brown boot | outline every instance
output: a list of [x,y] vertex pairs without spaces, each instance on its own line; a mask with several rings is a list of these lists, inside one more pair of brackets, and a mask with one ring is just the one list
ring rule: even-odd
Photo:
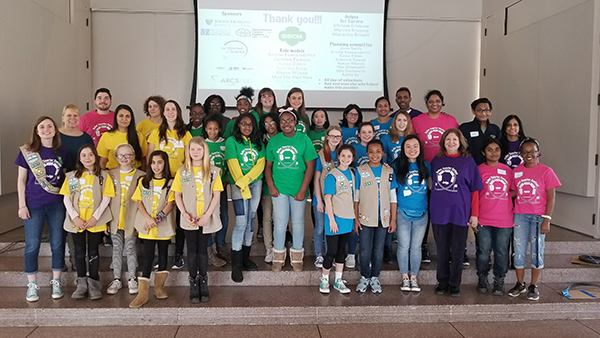
[[149,290],[150,284],[150,279],[148,278],[142,277],[138,277],[138,293],[136,297],[129,305],[130,308],[138,308],[147,303],[148,299]]
[[167,277],[170,273],[167,271],[157,271],[156,273],[155,271],[154,282],[154,294],[157,299],[164,299],[168,298],[168,295],[164,289],[164,285]]
[[291,264],[293,268],[294,271],[301,271],[303,270],[303,266],[304,248],[298,250],[291,248],[290,251],[290,256]]
[[229,250],[225,245],[217,245],[213,244],[213,247],[216,247],[216,252],[218,256],[219,257],[227,262],[230,261]]
[[222,267],[226,265],[226,261],[222,259],[217,256],[216,248],[217,247],[213,246],[207,248],[208,260],[208,264],[217,267]]
[[286,254],[287,252],[285,248],[282,250],[273,249],[273,258],[272,271],[276,272],[281,271],[283,266],[284,266],[286,258]]

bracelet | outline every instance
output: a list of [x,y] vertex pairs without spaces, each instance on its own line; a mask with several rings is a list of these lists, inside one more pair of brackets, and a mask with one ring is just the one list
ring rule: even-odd
[[22,208],[27,208],[27,206],[22,206],[24,207],[20,207],[19,210],[24,209]]
[[162,211],[161,211],[156,215],[155,220],[158,222],[160,222],[166,218],[166,214]]
[[552,220],[552,217],[548,215],[541,215],[541,217],[549,220]]

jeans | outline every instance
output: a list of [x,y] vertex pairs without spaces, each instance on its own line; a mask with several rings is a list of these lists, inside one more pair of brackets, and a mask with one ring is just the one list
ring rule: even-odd
[[123,251],[125,250],[127,259],[127,263],[128,279],[133,279],[136,275],[136,271],[138,264],[137,260],[136,245],[137,238],[135,237],[124,238],[124,230],[118,230],[116,234],[113,234],[112,239],[113,244],[112,261],[111,266],[113,270],[113,274],[114,278],[121,278],[122,270]]
[[300,251],[303,247],[303,242],[305,222],[305,214],[306,198],[301,201],[296,201],[293,196],[279,194],[279,196],[272,198],[274,221],[274,249],[279,250],[284,250],[285,246],[285,239],[288,222],[291,216],[293,239],[293,248]]
[[323,264],[323,268],[327,269],[327,270],[331,269],[332,265],[334,261],[338,264],[344,264],[345,262],[346,252],[345,247],[348,237],[350,233],[345,233],[343,234],[326,236],[327,245],[326,254],[324,258]]
[[384,228],[380,221],[377,227],[371,227],[362,225],[362,230],[359,231],[361,241],[359,249],[360,251],[360,262],[361,276],[366,277],[364,278],[378,277],[380,273],[382,264],[383,256],[384,243],[388,228]]
[[232,199],[235,216],[236,214],[234,228],[232,232],[232,251],[238,251],[242,250],[242,246],[251,246],[253,237],[254,227],[254,223],[258,206],[262,196],[262,180],[258,180],[248,185],[250,190],[252,197],[246,200],[242,199],[241,190],[235,185],[231,185]]
[[420,269],[422,252],[421,248],[424,235],[428,226],[428,217],[427,213],[423,218],[413,221],[406,220],[401,211],[398,211],[396,220],[397,222],[396,234],[398,239],[397,257],[399,268],[401,274],[408,274],[409,270],[409,257],[410,259],[410,276],[417,276]]
[[26,274],[36,274],[38,271],[38,258],[39,252],[45,220],[47,220],[52,254],[52,271],[62,271],[64,263],[65,248],[64,243],[64,234],[63,225],[65,218],[66,211],[63,202],[35,208],[29,208],[30,218],[25,220],[24,219],[25,239],[24,262]]
[[196,278],[198,271],[203,276],[207,276],[208,263],[207,244],[211,234],[203,234],[201,229],[197,230],[185,230],[185,234],[187,245],[187,256],[189,276],[193,278]]
[[[94,233],[86,230],[82,232],[74,233],[73,238],[75,246],[75,260],[77,273],[77,277],[85,277],[88,271],[87,272],[89,266],[89,277],[95,280],[99,280],[99,246],[102,242],[104,236],[104,232],[98,232]],[[86,246],[87,248],[87,254],[88,260],[86,265]]]
[[437,268],[436,277],[439,285],[445,288],[449,286],[455,288],[459,288],[461,284],[464,254],[468,232],[468,226],[464,226],[448,223],[450,224],[432,224],[438,255]]
[[265,249],[273,249],[273,213],[272,200],[270,195],[263,195],[262,198],[263,220],[263,238]]
[[541,225],[544,219],[541,216],[532,214],[520,214],[514,213],[514,264],[516,269],[523,269],[525,266],[525,262],[527,251],[527,245],[530,244],[531,262],[531,267],[537,269],[542,269],[544,266],[544,259],[545,235],[540,232]]
[[356,251],[359,240],[359,234],[355,233],[357,232],[352,231],[349,236],[347,243],[348,243],[348,254],[356,254]]
[[[325,238],[324,231],[324,225],[326,214],[318,211],[316,205],[312,206],[314,213],[315,221],[314,225],[313,240],[315,248],[315,252],[316,256],[323,256],[323,242]],[[327,243],[325,243],[326,249],[327,251]]]
[[477,240],[476,262],[477,272],[478,276],[487,277],[490,269],[490,255],[493,249],[494,255],[494,263],[493,272],[495,278],[504,278],[508,270],[509,257],[508,250],[512,228],[504,228],[489,226],[484,226],[478,225],[478,231],[475,235]]

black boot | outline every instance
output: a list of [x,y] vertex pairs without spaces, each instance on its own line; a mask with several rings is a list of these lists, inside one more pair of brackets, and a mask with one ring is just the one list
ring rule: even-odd
[[189,276],[190,290],[190,294],[189,299],[191,303],[198,303],[200,302],[200,298],[198,280],[198,276],[194,277]]
[[392,254],[392,250],[391,246],[384,245],[383,258],[383,262],[387,264],[391,264],[393,263]]
[[196,278],[196,282],[199,286],[200,294],[200,301],[203,302],[208,302],[209,300],[209,292],[207,283],[208,281],[208,275],[198,275]]
[[243,254],[241,250],[237,251],[231,250],[232,271],[231,276],[233,281],[237,283],[239,283],[243,282],[242,265],[243,258]]
[[248,258],[250,257],[251,246],[242,246],[243,258],[242,264],[244,268],[250,271],[253,271],[258,269],[258,265]]

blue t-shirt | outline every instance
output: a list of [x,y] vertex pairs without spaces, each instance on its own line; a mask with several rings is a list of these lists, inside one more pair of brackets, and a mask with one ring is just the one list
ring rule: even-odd
[[[321,172],[321,174],[323,170],[323,166],[320,155],[316,160],[315,172],[316,171]],[[337,160],[336,153],[335,151],[331,151],[331,157],[333,162],[336,167],[338,163]],[[312,202],[311,205],[316,206],[317,204],[316,196],[317,195],[313,194]]]
[[360,142],[359,141],[357,135],[358,128],[357,127],[351,128],[345,127],[341,127],[342,133],[342,140],[344,144],[349,144],[353,145]]
[[391,137],[387,134],[382,136],[380,140],[381,140],[383,144],[384,148],[384,152],[386,155],[386,163],[390,164],[400,155],[401,151],[401,147],[404,137],[405,136],[400,136],[399,141],[396,143],[392,142]]
[[367,154],[367,148],[360,143],[356,143],[358,144],[353,144],[356,154],[356,158],[354,162],[354,166],[357,167],[368,162],[369,160]]
[[[380,185],[382,169],[382,165],[381,164],[377,167],[370,167],[370,168],[374,175],[379,189],[380,189]],[[392,178],[392,179],[390,183],[390,190],[399,188],[398,187],[398,185],[395,173],[393,171]],[[361,183],[361,179],[360,175],[356,175],[356,184],[357,190],[360,190]],[[381,209],[380,203],[381,201],[379,199],[378,208],[380,211]],[[381,219],[381,215],[379,215],[379,219]]]
[[[338,233],[333,234],[330,229],[330,221],[328,215],[325,215],[325,234],[329,236],[343,234],[353,231],[354,227],[354,219],[342,218],[334,215],[334,217],[338,227]],[[336,176],[329,174],[326,178],[324,184],[324,194],[333,195],[336,193]],[[352,180],[351,170],[349,167],[347,170],[341,171],[347,178],[351,186],[355,185]],[[355,186],[352,190],[352,194],[354,192]]]
[[393,119],[391,118],[385,123],[379,123],[376,118],[370,121],[373,125],[375,130],[375,133],[374,138],[379,139],[384,135],[386,135],[389,133],[389,129],[391,125]]
[[[423,218],[427,214],[428,202],[428,184],[427,180],[419,181],[419,173],[417,163],[411,162],[409,165],[409,170],[405,183],[399,183],[399,187],[397,189],[397,204],[399,212],[403,215],[406,220],[413,221]],[[431,176],[431,167],[429,162],[425,162],[430,178]]]

